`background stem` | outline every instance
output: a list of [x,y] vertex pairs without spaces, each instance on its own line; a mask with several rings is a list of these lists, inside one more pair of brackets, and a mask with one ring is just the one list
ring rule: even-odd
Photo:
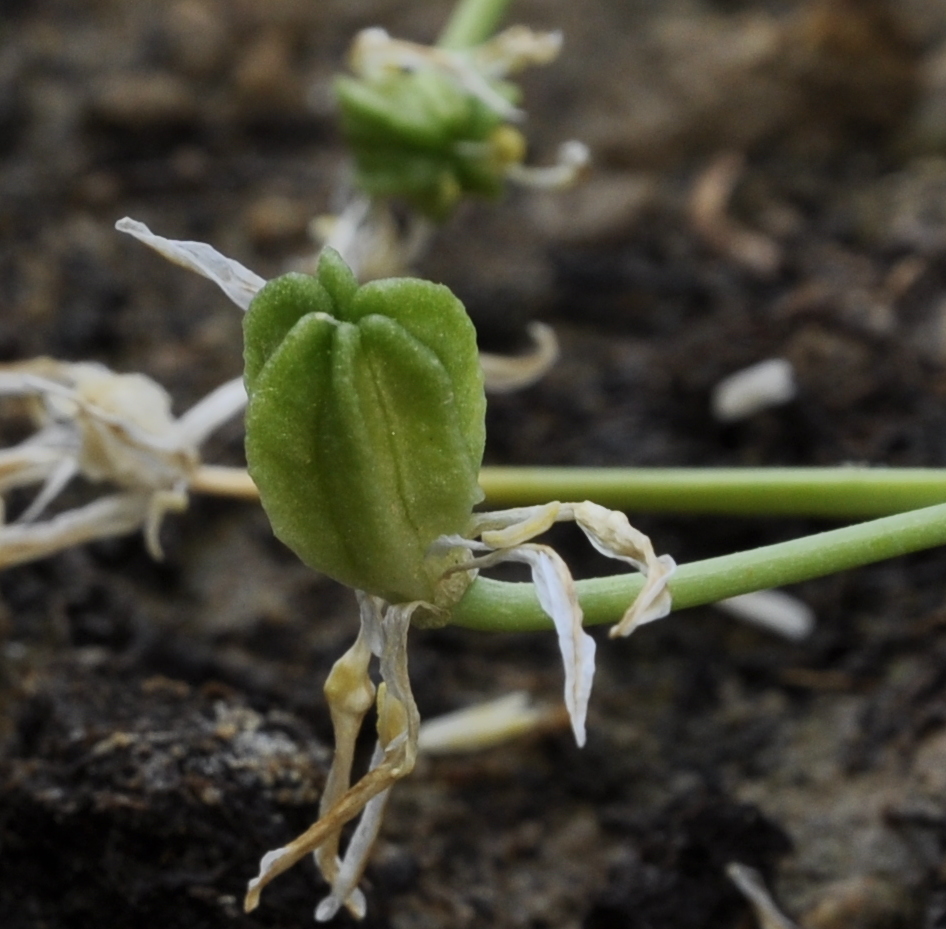
[[590,500],[610,508],[648,512],[759,516],[781,515],[850,518],[877,516],[898,513],[946,501],[946,469],[925,469],[841,466],[830,468],[559,468],[485,467],[479,476],[489,508],[542,504],[553,499],[568,501]]
[[[777,544],[680,566],[669,584],[674,610],[709,603],[740,594],[810,579],[946,543],[946,503]],[[527,631],[552,628],[550,619],[540,610],[532,584],[499,582],[479,577],[458,605],[450,621],[456,625],[488,631]],[[613,576],[577,582],[586,625],[616,622],[642,587],[640,575]]]
[[438,46],[447,49],[459,50],[477,45],[485,41],[496,31],[510,0],[459,0],[438,40]]

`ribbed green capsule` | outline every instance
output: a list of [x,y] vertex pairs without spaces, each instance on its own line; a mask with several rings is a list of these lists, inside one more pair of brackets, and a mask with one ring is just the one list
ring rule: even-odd
[[[355,159],[357,184],[366,192],[376,197],[401,197],[430,218],[442,221],[466,194],[495,197],[502,192],[505,166],[522,158],[525,144],[518,132],[505,124],[502,117],[447,77],[432,71],[392,73],[377,81],[344,76],[336,78],[335,89],[340,108],[344,134]],[[518,94],[513,84],[496,82],[495,87],[512,101]]]
[[289,274],[269,282],[255,297],[245,317],[245,380],[249,398],[246,421],[247,462],[276,535],[310,566],[346,584],[394,602],[445,600],[439,581],[443,568],[426,557],[429,546],[439,535],[463,533],[481,493],[477,481],[485,439],[485,398],[473,326],[462,304],[446,287],[410,278],[376,281],[360,287],[337,252],[323,251],[316,276]]

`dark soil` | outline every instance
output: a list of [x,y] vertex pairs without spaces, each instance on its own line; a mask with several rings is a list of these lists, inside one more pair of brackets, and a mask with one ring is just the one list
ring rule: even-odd
[[[534,161],[549,161],[564,138],[586,140],[596,160],[587,184],[562,196],[514,191],[499,205],[469,205],[443,231],[417,270],[451,285],[468,304],[486,349],[519,349],[530,318],[553,322],[564,346],[560,364],[535,388],[490,400],[488,463],[699,465],[946,464],[946,9],[939,0],[586,0],[580,3],[520,1],[512,19],[565,32],[566,50],[557,65],[525,75]],[[564,729],[470,756],[426,760],[395,792],[367,881],[370,927],[725,929],[754,925],[748,908],[722,870],[732,860],[759,867],[787,911],[807,928],[946,926],[946,555],[931,552],[803,585],[795,590],[818,614],[811,640],[791,645],[707,609],[676,615],[615,644],[601,637],[587,748],[578,751]],[[311,822],[332,740],[320,683],[357,626],[352,594],[304,568],[272,539],[262,513],[252,504],[197,499],[163,528],[166,561],[151,563],[139,537],[92,544],[0,576],[0,924],[5,928],[304,926],[321,891],[306,864],[277,879],[251,917],[239,905],[261,855]],[[241,368],[240,317],[216,290],[111,229],[126,214],[169,236],[207,241],[267,277],[312,254],[307,220],[340,204],[346,175],[328,84],[356,30],[380,23],[394,35],[432,40],[448,4],[373,0],[175,0],[5,0],[0,11],[0,361],[47,355],[147,373],[169,389],[179,412]],[[522,688],[549,705],[560,700],[561,670],[551,636],[484,636],[450,629],[414,634],[411,675],[425,717]],[[680,562],[795,536],[824,526],[815,522],[632,517]],[[724,427],[710,415],[711,390],[726,374],[772,356],[791,360],[800,386],[795,401]],[[700,216],[694,196],[732,152],[745,159],[726,215]],[[564,530],[554,540],[579,575],[602,567],[576,536]],[[233,424],[211,442],[206,460],[240,463],[242,430]]]

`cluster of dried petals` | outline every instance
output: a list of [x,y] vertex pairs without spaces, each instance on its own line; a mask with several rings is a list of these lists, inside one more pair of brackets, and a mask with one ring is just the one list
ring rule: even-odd
[[[410,686],[407,663],[407,640],[412,614],[420,604],[392,605],[358,591],[362,627],[354,644],[335,664],[324,685],[335,734],[335,752],[321,801],[318,821],[288,845],[267,853],[260,862],[260,874],[250,882],[244,905],[247,913],[257,907],[261,891],[271,880],[311,853],[331,890],[314,911],[316,920],[328,921],[344,906],[358,919],[365,915],[365,899],[358,887],[379,829],[391,787],[413,769],[418,749],[420,719]],[[366,774],[351,785],[355,746],[365,715],[374,704],[377,709],[377,742]],[[342,828],[361,813],[360,818],[343,854],[339,854]],[[372,656],[379,659],[381,683],[376,689],[368,673]]]
[[[0,366],[0,396],[26,398],[37,431],[15,447],[0,451],[0,495],[19,487],[42,485],[38,493],[16,521],[0,526],[0,568],[31,560],[83,542],[143,529],[148,549],[154,557],[161,557],[158,533],[164,514],[186,508],[188,491],[195,482],[206,485],[198,449],[205,437],[242,409],[246,397],[239,379],[221,386],[180,418],[172,416],[169,397],[162,387],[142,374],[117,374],[100,364],[63,362],[45,357]],[[109,484],[117,490],[85,505],[40,520],[56,497],[77,475],[94,484]]]
[[402,71],[434,71],[452,79],[469,94],[504,118],[513,121],[524,120],[525,113],[513,105],[489,83],[533,66],[548,64],[556,58],[562,46],[561,32],[537,33],[523,26],[513,26],[472,49],[458,50],[426,45],[392,38],[384,29],[376,27],[363,30],[355,37],[349,57],[349,64],[355,73],[365,78],[376,79],[387,73]]
[[574,581],[565,563],[553,548],[529,541],[559,522],[575,522],[596,549],[606,556],[629,563],[645,577],[645,586],[610,633],[611,637],[628,635],[641,625],[666,616],[671,611],[671,598],[667,584],[676,566],[670,555],[657,556],[648,537],[632,527],[623,513],[587,501],[579,503],[551,503],[488,513],[474,514],[468,537],[445,537],[437,542],[444,547],[465,547],[478,555],[461,570],[487,568],[502,562],[520,562],[529,565],[540,605],[555,625],[565,672],[565,702],[577,744],[585,744],[585,723],[595,668],[595,641],[583,630],[583,617]]
[[[259,875],[250,882],[245,902],[247,912],[256,908],[262,890],[268,883],[310,853],[332,890],[314,911],[317,921],[331,920],[344,905],[356,919],[365,915],[365,900],[357,885],[366,867],[392,785],[412,770],[419,750],[420,720],[410,687],[406,647],[411,615],[426,603],[390,604],[358,591],[362,626],[354,645],[335,664],[324,687],[333,723],[336,749],[315,825],[287,845],[267,853],[261,860]],[[575,521],[598,551],[636,567],[646,578],[644,588],[611,631],[611,636],[628,636],[636,627],[669,614],[672,604],[667,584],[676,566],[669,555],[656,556],[649,538],[630,526],[624,514],[587,502],[568,504],[559,503],[474,515],[468,537],[445,536],[436,541],[430,555],[463,547],[478,555],[454,571],[475,571],[509,560],[528,564],[540,603],[555,625],[565,672],[565,704],[578,746],[585,744],[585,723],[595,668],[595,642],[582,628],[582,614],[573,579],[562,558],[550,547],[529,541],[558,522]],[[377,704],[378,739],[367,773],[352,786],[351,776],[355,744],[368,710]],[[339,854],[341,829],[360,813],[361,817],[343,854]],[[382,683],[376,690],[368,673],[371,656],[379,657]]]
[[366,29],[355,38],[350,56],[351,76],[339,76],[334,85],[342,126],[354,160],[354,183],[362,192],[385,202],[392,199],[405,203],[427,218],[442,222],[467,197],[497,197],[508,182],[549,190],[569,186],[582,174],[590,159],[588,147],[574,140],[560,147],[556,164],[542,168],[525,164],[528,142],[518,127],[526,112],[516,105],[521,93],[510,77],[528,66],[547,64],[558,55],[562,40],[559,32],[539,33],[517,25],[470,49],[430,46],[393,38],[381,28]]
[[[509,122],[522,122],[527,114],[496,89],[495,82],[533,66],[550,64],[558,55],[562,46],[561,31],[540,33],[523,26],[513,26],[472,49],[447,49],[393,38],[382,28],[369,28],[359,33],[354,40],[349,60],[353,72],[364,79],[375,80],[396,72],[434,72],[452,81],[466,93]],[[499,141],[509,149],[505,173],[507,179],[526,186],[544,189],[561,189],[574,183],[590,163],[590,153],[586,145],[576,140],[567,141],[559,149],[557,164],[547,167],[531,167],[522,164],[526,143],[517,130],[499,135]]]

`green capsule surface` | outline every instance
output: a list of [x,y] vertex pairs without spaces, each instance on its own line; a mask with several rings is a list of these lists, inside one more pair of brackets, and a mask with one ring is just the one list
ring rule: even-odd
[[245,317],[245,379],[249,398],[246,421],[246,451],[249,470],[276,535],[312,567],[348,585],[395,602],[443,600],[439,584],[442,568],[426,557],[429,546],[440,535],[462,533],[481,494],[477,481],[485,439],[485,398],[473,326],[462,304],[446,287],[414,279],[376,281],[360,287],[337,253],[325,250],[315,276],[289,274],[269,282],[255,297]]
[[[439,221],[446,217],[465,194],[495,197],[502,192],[505,165],[503,147],[494,142],[505,121],[500,116],[448,78],[431,71],[395,73],[374,81],[344,76],[336,78],[335,89],[341,112],[343,130],[355,160],[358,186],[375,197],[401,197],[425,215]],[[496,82],[496,88],[511,100],[519,96],[513,84]]]

